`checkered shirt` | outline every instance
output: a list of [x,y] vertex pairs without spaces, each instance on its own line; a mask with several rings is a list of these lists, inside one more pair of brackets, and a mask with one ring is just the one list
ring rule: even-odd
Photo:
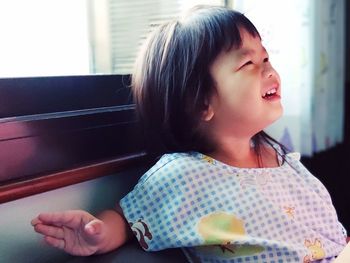
[[279,167],[269,168],[239,168],[228,165],[197,152],[166,154],[149,170],[141,178],[135,188],[120,201],[121,208],[140,244],[146,251],[156,251],[168,248],[182,248],[190,262],[267,262],[271,263],[290,262],[331,262],[345,246],[345,230],[338,221],[337,215],[328,192],[321,182],[310,173],[299,161],[300,157],[299,153],[288,153]]

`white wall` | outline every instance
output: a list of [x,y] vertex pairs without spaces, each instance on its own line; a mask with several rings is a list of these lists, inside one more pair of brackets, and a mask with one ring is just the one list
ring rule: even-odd
[[38,213],[45,211],[56,211],[70,209],[84,209],[92,213],[95,213],[101,210],[114,207],[115,203],[130,190],[136,182],[138,177],[143,173],[143,169],[135,169],[126,173],[116,174],[51,191],[44,193],[2,204],[0,204],[0,261],[4,263],[42,263],[54,263],[61,262],[69,258],[65,253],[49,247],[42,241],[42,237],[38,234],[34,232],[30,222]]

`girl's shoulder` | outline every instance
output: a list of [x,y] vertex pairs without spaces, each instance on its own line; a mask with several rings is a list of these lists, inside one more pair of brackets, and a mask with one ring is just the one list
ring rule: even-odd
[[154,181],[163,180],[169,180],[170,178],[174,178],[174,176],[181,177],[181,176],[190,172],[194,172],[198,169],[200,169],[199,166],[203,165],[203,155],[198,152],[177,152],[165,154],[142,176],[137,184],[142,184],[150,180]]

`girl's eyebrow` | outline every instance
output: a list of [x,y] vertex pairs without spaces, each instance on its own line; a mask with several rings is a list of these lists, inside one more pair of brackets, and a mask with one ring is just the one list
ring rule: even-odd
[[[242,48],[243,49],[238,49],[236,55],[239,59],[250,55],[255,55],[257,53],[256,50],[252,49]],[[266,49],[264,48],[266,47],[262,47],[261,52],[263,55],[267,55],[268,53]]]

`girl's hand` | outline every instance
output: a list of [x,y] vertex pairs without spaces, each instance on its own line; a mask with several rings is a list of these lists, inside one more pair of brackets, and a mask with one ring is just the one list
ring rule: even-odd
[[32,220],[31,223],[37,233],[44,235],[45,242],[52,246],[63,250],[71,255],[86,256],[91,255],[99,251],[101,247],[104,243],[106,238],[106,228],[105,223],[87,212],[80,210],[73,210],[69,211],[48,213],[42,213]]

